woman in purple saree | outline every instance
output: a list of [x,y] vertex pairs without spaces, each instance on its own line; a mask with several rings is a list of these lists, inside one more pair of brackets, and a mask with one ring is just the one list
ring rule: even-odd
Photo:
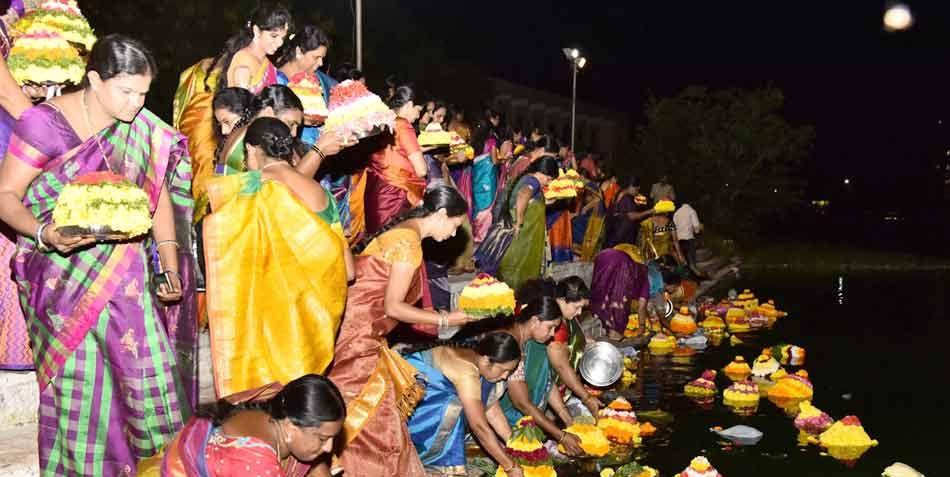
[[[40,389],[38,442],[42,475],[132,475],[138,459],[155,454],[189,418],[196,395],[196,330],[194,322],[193,261],[190,252],[191,197],[190,192],[190,163],[184,138],[142,106],[157,66],[143,44],[117,34],[101,38],[91,52],[84,88],[25,111],[14,127],[6,159],[0,167],[0,218],[18,232],[17,251],[11,264],[30,333]],[[86,173],[112,171],[146,191],[154,224],[150,235],[121,242],[96,242],[94,237],[65,237],[50,223],[55,204],[63,187]],[[161,266],[166,283],[153,290],[154,268]]]

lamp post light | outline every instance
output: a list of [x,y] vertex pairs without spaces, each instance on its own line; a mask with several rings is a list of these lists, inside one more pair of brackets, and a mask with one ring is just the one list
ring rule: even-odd
[[576,105],[577,77],[578,70],[583,68],[587,63],[586,58],[582,56],[580,51],[576,48],[563,48],[562,50],[567,60],[571,63],[572,69],[572,91],[571,114],[571,135],[570,142],[572,151],[575,151],[575,137]]

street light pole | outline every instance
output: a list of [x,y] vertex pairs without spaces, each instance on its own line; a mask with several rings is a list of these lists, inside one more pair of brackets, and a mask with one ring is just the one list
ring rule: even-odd
[[570,146],[572,151],[575,151],[576,119],[576,105],[577,83],[577,78],[578,70],[582,68],[586,65],[587,61],[585,57],[581,56],[581,52],[576,48],[563,48],[562,50],[567,60],[571,63],[572,69],[572,88],[571,111],[571,129]]
[[577,76],[578,65],[576,60],[572,62],[573,73],[572,88],[572,98],[571,121],[571,138],[570,142],[571,146],[571,151],[576,151],[575,146],[575,131],[576,109]]
[[363,68],[362,41],[362,0],[355,0],[355,13],[356,45],[356,57],[357,69],[362,70]]

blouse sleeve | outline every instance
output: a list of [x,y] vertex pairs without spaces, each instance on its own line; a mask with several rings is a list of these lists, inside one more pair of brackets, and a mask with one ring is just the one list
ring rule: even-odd
[[376,239],[380,241],[380,258],[391,264],[398,263],[407,263],[415,267],[421,266],[422,260],[422,251],[421,240],[416,232],[405,228],[396,228],[385,233]]
[[407,157],[417,152],[421,152],[421,148],[418,142],[413,126],[408,121],[400,120],[396,122],[397,133],[396,136],[398,142],[397,146],[404,152]]
[[566,322],[562,321],[556,330],[553,338],[553,342],[565,344],[569,343],[570,339],[570,332]]
[[57,140],[61,135],[58,129],[62,127],[57,121],[58,111],[48,105],[39,105],[25,111],[14,125],[6,155],[15,158],[36,169],[42,169],[49,160],[66,152],[65,147]]
[[444,375],[453,383],[460,398],[467,399],[481,400],[481,378],[477,369],[470,363],[449,353],[442,353],[441,360],[441,368]]

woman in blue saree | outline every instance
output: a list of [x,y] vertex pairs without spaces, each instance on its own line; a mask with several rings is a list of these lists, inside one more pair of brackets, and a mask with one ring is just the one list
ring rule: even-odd
[[470,429],[481,444],[483,449],[506,470],[515,466],[514,460],[506,454],[503,443],[495,436],[509,437],[511,430],[497,402],[504,392],[504,381],[519,364],[521,356],[520,346],[513,336],[504,332],[487,334],[475,341],[441,346],[410,354],[406,358],[421,374],[426,383],[425,395],[417,406],[408,424],[412,440],[428,473],[444,475],[465,475],[465,437]]

